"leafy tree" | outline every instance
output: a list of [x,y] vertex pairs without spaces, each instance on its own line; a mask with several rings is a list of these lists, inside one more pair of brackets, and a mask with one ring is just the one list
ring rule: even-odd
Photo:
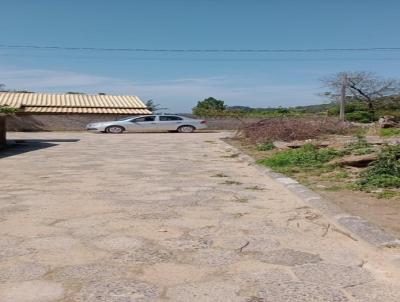
[[159,107],[161,106],[160,104],[156,104],[151,98],[150,100],[146,101],[145,106],[146,104],[147,109],[153,112],[161,110],[165,110],[169,108],[163,108]]
[[5,147],[6,145],[6,121],[3,115],[8,115],[16,113],[19,110],[8,106],[0,105],[0,149]]
[[6,85],[1,83],[0,84],[0,92],[4,92],[21,93],[34,93],[34,92],[26,90],[20,90],[12,89],[14,90],[6,89]]
[[11,107],[4,105],[0,105],[0,114],[13,114],[17,112],[18,110],[19,109]]
[[198,116],[214,116],[223,115],[226,109],[226,104],[225,106],[224,101],[216,99],[212,97],[210,97],[203,100],[204,101],[199,101],[196,106],[192,109],[193,113],[194,114]]

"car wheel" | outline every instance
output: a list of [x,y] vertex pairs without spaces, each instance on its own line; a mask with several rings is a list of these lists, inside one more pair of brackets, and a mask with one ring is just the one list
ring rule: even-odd
[[195,127],[188,125],[184,125],[186,126],[180,126],[177,130],[178,132],[183,133],[192,133],[195,129]]
[[118,134],[122,133],[125,129],[123,127],[119,126],[110,126],[105,129],[105,130],[107,133]]

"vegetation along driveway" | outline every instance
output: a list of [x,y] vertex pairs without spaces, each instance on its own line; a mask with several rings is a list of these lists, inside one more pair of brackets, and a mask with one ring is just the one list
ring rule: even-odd
[[355,237],[238,156],[235,151],[218,139],[227,135],[222,133],[168,134],[133,134],[111,135],[80,133],[10,133],[10,138],[36,139],[31,145],[14,147],[0,154],[0,302],[37,301],[115,301],[119,302],[140,301],[334,301],[400,301],[399,278],[393,258],[398,248],[376,248]]

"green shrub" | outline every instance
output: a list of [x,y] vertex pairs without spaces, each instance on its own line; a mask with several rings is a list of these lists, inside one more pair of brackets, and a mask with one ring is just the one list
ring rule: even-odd
[[[346,117],[347,120],[350,121],[364,123],[368,123],[376,119],[375,118],[369,111],[367,106],[365,102],[355,101],[351,101],[353,102],[348,102],[345,107]],[[328,110],[328,114],[334,116],[338,116],[340,111],[340,109],[339,105],[335,105],[337,106],[331,108]]]
[[361,181],[361,185],[365,187],[378,188],[396,188],[400,187],[400,177],[391,175],[381,175],[377,174],[379,175],[370,175],[362,180]]
[[360,178],[359,183],[363,188],[400,188],[400,161],[397,159],[400,158],[400,145],[396,145],[394,146],[387,146],[382,149],[379,155],[378,160],[373,163],[370,167],[360,174]]
[[296,149],[292,149],[283,151],[275,154],[270,157],[260,160],[259,163],[267,166],[278,172],[286,172],[312,168],[320,168],[339,154],[336,150],[330,148],[328,149],[317,149],[313,144],[308,144]]
[[332,185],[334,186],[327,187],[326,186],[325,191],[332,192],[337,192],[343,190],[343,187],[339,185]]
[[267,141],[267,142],[257,145],[256,149],[259,151],[269,151],[275,149],[275,145],[271,141]]
[[384,137],[396,136],[400,135],[400,128],[383,128],[381,129],[380,130],[380,135]]
[[356,112],[351,112],[346,114],[346,119],[349,121],[357,122],[362,123],[368,123],[374,120],[375,120],[375,118],[370,112],[364,111],[354,111]]

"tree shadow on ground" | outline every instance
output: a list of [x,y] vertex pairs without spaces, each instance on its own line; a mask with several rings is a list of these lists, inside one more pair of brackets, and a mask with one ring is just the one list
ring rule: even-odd
[[8,140],[5,148],[0,150],[0,159],[25,153],[35,151],[52,147],[59,145],[58,143],[67,142],[78,142],[80,139],[37,139],[31,140]]

